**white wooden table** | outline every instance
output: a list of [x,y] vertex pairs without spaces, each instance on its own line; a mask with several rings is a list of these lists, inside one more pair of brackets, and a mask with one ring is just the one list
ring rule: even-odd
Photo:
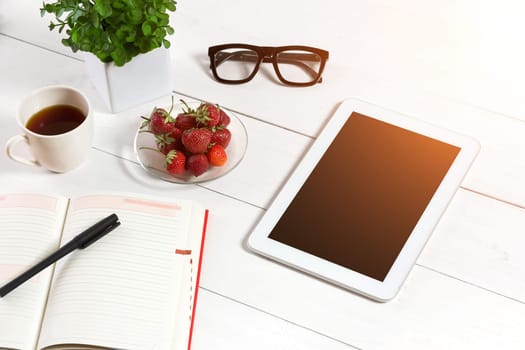
[[[519,0],[488,1],[468,0],[417,1],[268,0],[261,2],[234,0],[180,0],[172,21],[176,33],[171,38],[176,96],[212,101],[238,112],[248,131],[249,143],[245,159],[229,176],[201,185],[176,185],[153,179],[138,166],[132,144],[138,116],[156,105],[169,105],[167,97],[115,115],[108,112],[84,73],[82,57],[62,46],[56,33],[47,31],[48,18],[39,18],[40,2],[29,0],[1,0],[0,11],[0,144],[19,131],[14,118],[19,99],[40,86],[59,83],[74,86],[87,93],[95,109],[96,140],[88,161],[73,172],[57,174],[21,165],[0,154],[0,192],[25,191],[48,191],[68,195],[99,190],[135,192],[160,196],[196,199],[210,208],[211,214],[205,252],[192,349],[525,349],[525,34],[524,7]],[[473,136],[481,142],[481,152],[397,297],[387,304],[376,303],[248,252],[244,240],[339,102],[348,97],[356,97]],[[249,83],[232,87],[214,82],[208,69],[207,46],[231,41],[264,45],[306,44],[331,51],[322,84],[308,88],[288,88],[273,81],[272,67]]]

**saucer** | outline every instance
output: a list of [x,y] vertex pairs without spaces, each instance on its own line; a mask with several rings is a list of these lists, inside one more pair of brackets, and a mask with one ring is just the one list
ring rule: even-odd
[[[138,160],[141,166],[152,175],[166,181],[180,184],[189,183],[199,183],[213,180],[225,175],[235,168],[240,162],[244,156],[247,146],[247,134],[246,129],[242,122],[233,112],[222,109],[227,113],[230,118],[230,122],[227,128],[231,133],[231,139],[226,149],[228,160],[222,167],[210,166],[208,170],[202,174],[196,177],[189,171],[179,175],[170,174],[165,167],[165,155],[161,152],[157,150],[156,139],[153,133],[147,128],[142,128],[139,126],[134,139],[134,149]],[[183,104],[175,104],[171,114],[175,117],[182,112]],[[197,108],[200,103],[187,103],[192,108]]]

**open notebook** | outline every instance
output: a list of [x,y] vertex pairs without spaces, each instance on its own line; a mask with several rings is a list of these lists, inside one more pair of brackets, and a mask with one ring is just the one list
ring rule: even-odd
[[20,286],[0,300],[0,349],[90,349],[97,348],[175,350],[189,350],[196,302],[203,245],[208,211],[190,201],[154,200],[124,195],[88,195],[70,199],[40,194],[0,194],[0,286],[39,261],[91,225],[112,213],[118,214],[121,225],[87,249],[73,252]]

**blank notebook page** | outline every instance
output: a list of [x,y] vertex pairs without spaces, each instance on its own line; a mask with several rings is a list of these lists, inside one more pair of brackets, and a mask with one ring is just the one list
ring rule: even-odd
[[175,249],[186,244],[191,206],[163,205],[154,202],[111,196],[87,196],[72,200],[62,243],[69,241],[72,237],[102,218],[113,212],[117,213],[122,225],[85,250],[75,252],[58,263],[55,273],[44,321],[40,346],[69,343],[78,343],[125,349],[168,348],[172,337],[181,280],[188,279],[185,257],[175,254]]
[[[58,247],[67,200],[43,195],[22,194],[0,195],[0,286],[2,286],[44,258]],[[6,296],[0,299],[0,347],[19,349],[29,349],[35,347],[51,277],[52,268],[51,266],[18,287]]]

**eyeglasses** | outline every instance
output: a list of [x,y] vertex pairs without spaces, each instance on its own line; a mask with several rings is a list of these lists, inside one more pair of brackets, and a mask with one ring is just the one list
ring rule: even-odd
[[285,84],[295,86],[310,86],[323,81],[321,75],[329,55],[328,51],[312,47],[304,46],[295,46],[263,47],[245,44],[225,44],[209,47],[208,52],[210,60],[210,67],[214,76],[217,81],[228,84],[240,84],[250,81],[256,74],[260,66],[261,62],[267,63],[271,62],[280,81]]

